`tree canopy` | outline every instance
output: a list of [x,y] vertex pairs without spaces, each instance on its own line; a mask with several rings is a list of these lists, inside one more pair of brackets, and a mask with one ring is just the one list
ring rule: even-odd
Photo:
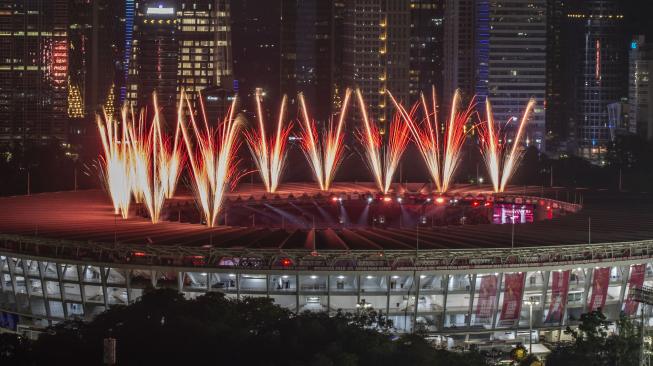
[[599,310],[580,315],[581,323],[577,329],[566,328],[574,340],[569,344],[562,344],[553,350],[547,361],[547,366],[569,366],[573,365],[596,366],[639,366],[640,344],[639,331],[635,329],[631,321],[626,317],[621,317],[616,324],[616,332],[611,334],[608,327],[612,323],[607,321],[605,315]]
[[334,317],[324,313],[304,313],[297,315],[274,304],[271,299],[261,297],[230,300],[220,293],[209,293],[189,300],[174,290],[161,289],[149,291],[136,303],[126,306],[115,306],[89,322],[67,321],[50,327],[31,347],[28,358],[23,352],[9,352],[0,356],[0,364],[25,365],[44,364],[89,365],[102,363],[104,338],[116,338],[116,357],[118,365],[277,365],[342,366],[367,365],[373,366],[394,365],[485,365],[482,357],[476,353],[451,352],[434,348],[420,335],[407,335],[394,340],[388,331],[391,325],[384,315],[373,310],[366,310],[358,314],[337,313]]

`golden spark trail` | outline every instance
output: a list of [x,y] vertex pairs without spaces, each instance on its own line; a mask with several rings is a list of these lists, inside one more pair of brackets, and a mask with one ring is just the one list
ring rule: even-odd
[[373,175],[378,189],[385,194],[382,165],[380,154],[381,138],[377,125],[369,120],[367,112],[367,107],[365,103],[360,89],[356,89],[356,94],[358,99],[360,110],[362,115],[363,131],[359,131],[358,136],[361,143],[364,146],[366,161]]
[[446,144],[444,147],[444,160],[442,164],[442,191],[446,192],[452,183],[454,178],[455,172],[460,161],[460,152],[466,136],[465,129],[465,125],[472,115],[475,104],[471,103],[466,110],[462,112],[457,112],[461,101],[460,90],[456,90],[452,103],[450,117],[445,130],[446,138]]
[[[131,186],[129,158],[126,146],[128,132],[124,122],[120,128],[120,134],[117,120],[110,116],[104,113],[104,120],[98,115],[96,119],[99,132],[102,144],[102,155],[100,159],[103,180],[107,190],[111,198],[115,215],[120,214],[124,219],[128,218],[131,198]],[[123,119],[125,119],[126,112],[123,108]]]
[[500,191],[504,191],[508,181],[514,173],[515,167],[516,165],[523,156],[523,150],[516,150],[519,146],[519,142],[523,136],[524,128],[530,116],[530,114],[536,102],[531,98],[528,103],[524,112],[518,128],[518,131],[512,142],[512,147],[510,152],[504,160],[503,169],[503,173],[501,178]]
[[481,152],[487,168],[495,192],[499,192],[500,178],[500,168],[499,155],[500,151],[499,138],[496,129],[490,102],[486,98],[486,123],[479,126],[479,128],[481,139]]
[[[224,196],[230,185],[239,179],[235,154],[239,144],[237,139],[237,135],[242,123],[241,119],[234,116],[237,99],[234,98],[227,115],[222,122],[216,129],[209,127],[202,104],[202,114],[204,118],[204,129],[199,129],[195,120],[194,113],[190,113],[192,136],[184,118],[180,119],[180,125],[185,145],[187,149],[195,194],[207,226],[212,227],[216,225],[217,218],[222,206]],[[192,111],[188,98],[184,97],[187,107]]]
[[315,125],[315,121],[310,119],[303,93],[298,96],[302,113],[302,130],[301,134],[302,142],[302,149],[307,159],[319,186],[322,191],[327,190],[324,179],[322,160],[321,151],[321,147],[318,141],[318,136],[317,129]]
[[461,100],[460,90],[455,92],[452,103],[449,117],[444,126],[440,125],[437,117],[438,111],[435,87],[432,86],[431,109],[423,93],[420,96],[420,100],[417,104],[421,105],[424,117],[420,123],[413,118],[413,112],[408,113],[404,107],[390,94],[391,99],[406,123],[431,176],[439,192],[446,192],[453,182],[460,159],[460,154],[466,135],[465,126],[473,112],[475,104],[472,99],[466,110],[459,111]]
[[519,149],[521,140],[527,123],[531,113],[536,103],[534,99],[530,99],[525,109],[509,150],[506,143],[507,139],[506,133],[496,126],[490,101],[486,99],[486,120],[478,125],[481,147],[481,153],[485,162],[495,192],[503,192],[505,189],[509,180],[514,173],[519,162],[523,155],[523,150]]
[[249,149],[256,164],[267,192],[274,193],[277,189],[279,185],[285,164],[287,148],[287,141],[293,124],[288,124],[284,129],[283,122],[287,100],[284,94],[280,107],[275,136],[268,143],[263,116],[260,91],[257,91],[256,98],[258,129],[253,131],[247,131],[245,134]]
[[340,110],[337,123],[334,127],[332,118],[329,122],[329,127],[326,136],[325,148],[323,161],[324,167],[323,171],[325,176],[324,180],[326,189],[328,190],[335,176],[336,171],[342,159],[344,147],[344,136],[342,132],[351,93],[351,91],[348,87],[345,92],[345,97]]
[[[366,161],[372,173],[379,190],[385,194],[390,190],[392,180],[409,139],[409,127],[406,123],[402,123],[402,117],[399,115],[406,111],[399,111],[392,122],[389,127],[389,134],[387,143],[383,144],[383,138],[375,122],[370,120],[367,111],[367,107],[364,101],[361,91],[357,88],[356,92],[362,116],[363,129],[358,131],[358,137],[364,147]],[[384,153],[380,151],[383,147]],[[413,114],[415,109],[410,112]]]

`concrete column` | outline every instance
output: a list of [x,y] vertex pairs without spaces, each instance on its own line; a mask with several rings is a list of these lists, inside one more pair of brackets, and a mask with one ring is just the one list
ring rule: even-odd
[[133,300],[132,297],[131,278],[132,270],[128,269],[125,269],[125,283],[127,291],[127,301],[129,305]]
[[299,309],[300,297],[299,299],[300,293],[300,282],[299,275],[297,274],[295,275],[296,279],[296,290],[295,295],[296,293],[296,313],[299,313],[300,310]]
[[582,269],[585,274],[585,278],[584,289],[581,301],[582,301],[583,311],[583,313],[587,313],[588,309],[588,301],[589,289],[591,288],[591,284],[593,279],[593,268],[590,268],[586,269]]
[[477,274],[473,274],[471,278],[470,285],[470,299],[467,317],[466,326],[469,328],[471,324],[472,315],[473,311],[474,300],[475,288],[477,276]]
[[445,282],[443,288],[443,304],[441,324],[442,328],[444,328],[446,321],[447,302],[449,289],[448,289],[451,276],[448,274],[444,276],[444,280]]
[[[416,283],[415,300],[415,305],[413,317],[413,332],[415,332],[417,324],[416,322],[418,311],[418,307],[420,291],[421,280],[421,276],[419,273],[415,273],[414,278],[414,282]],[[410,292],[409,294],[409,299],[410,297]]]
[[491,327],[493,329],[495,329],[497,325],[497,321],[499,310],[500,312],[499,306],[499,302],[501,293],[503,290],[502,282],[504,273],[502,272],[498,274],[497,279],[497,286],[495,302],[493,310],[493,315]]
[[[80,265],[76,266],[78,277],[78,282],[80,289],[80,293],[82,304],[82,305],[84,312],[84,317],[87,317],[89,314],[88,308],[86,302],[86,298],[84,284],[84,271]],[[64,289],[62,287],[61,290],[63,294]]]
[[103,296],[104,302],[105,310],[109,308],[108,300],[107,279],[109,268],[101,267],[99,267],[101,280]]
[[[43,263],[39,261],[37,263],[40,281],[41,283],[43,298],[46,314],[48,321],[49,325],[51,325],[51,317],[52,319],[51,311],[47,294],[47,287],[46,282],[44,278],[44,274],[45,270]],[[65,305],[62,301],[62,307],[66,308]],[[61,288],[60,291],[61,293]]]
[[[65,319],[69,319],[69,316],[67,308],[67,304],[65,300],[65,290],[63,281],[64,277],[64,270],[62,270],[62,265],[57,263],[55,265],[56,269],[59,287],[59,295],[62,305],[64,316]],[[81,287],[80,289],[80,297],[81,295]]]

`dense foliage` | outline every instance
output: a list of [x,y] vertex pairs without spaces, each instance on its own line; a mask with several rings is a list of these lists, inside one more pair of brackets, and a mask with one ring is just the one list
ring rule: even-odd
[[616,324],[617,332],[611,334],[608,330],[610,323],[600,311],[594,311],[581,316],[581,323],[577,330],[567,329],[574,341],[569,344],[563,344],[553,350],[552,354],[547,358],[547,366],[570,366],[574,365],[595,366],[634,366],[639,365],[640,347],[640,336],[639,332],[628,318],[622,317]]
[[14,350],[0,355],[0,364],[23,365],[37,364],[64,365],[87,365],[102,364],[103,338],[112,337],[117,340],[117,360],[119,365],[307,365],[315,366],[346,365],[394,366],[399,365],[484,365],[482,358],[477,353],[461,353],[435,349],[419,335],[409,335],[393,340],[388,332],[390,324],[384,316],[374,311],[367,311],[356,315],[343,313],[330,317],[324,313],[306,313],[295,315],[264,298],[245,298],[239,301],[226,299],[221,293],[209,293],[190,301],[174,290],[155,290],[146,294],[133,305],[114,307],[87,323],[80,321],[67,321],[49,328],[33,345],[25,345],[33,349],[26,355],[22,350],[26,347],[14,346]]

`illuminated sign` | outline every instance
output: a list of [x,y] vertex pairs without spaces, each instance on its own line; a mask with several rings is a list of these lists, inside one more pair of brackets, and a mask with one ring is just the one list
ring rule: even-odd
[[68,53],[67,42],[63,40],[53,42],[52,53],[52,61],[51,65],[52,73],[52,77],[55,84],[59,84],[61,85],[66,83],[67,74],[68,68]]
[[160,7],[152,8],[147,8],[146,13],[146,14],[151,15],[173,15],[174,13],[174,8],[170,8],[159,6]]
[[633,50],[638,48],[638,43],[636,41],[632,41],[631,44],[631,49],[633,49]]

